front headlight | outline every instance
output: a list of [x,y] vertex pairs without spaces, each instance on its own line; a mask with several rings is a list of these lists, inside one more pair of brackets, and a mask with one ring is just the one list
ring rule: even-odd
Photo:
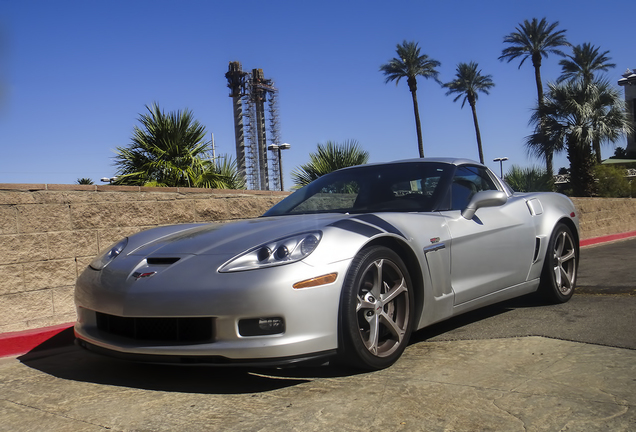
[[258,246],[238,256],[233,258],[219,268],[218,272],[229,272],[249,270],[274,266],[295,262],[303,259],[313,252],[320,242],[322,235],[321,231],[312,231],[314,232],[305,233],[287,237]]
[[113,245],[109,248],[103,253],[95,258],[89,265],[89,266],[95,270],[101,270],[119,255],[123,250],[126,246],[128,242],[128,238],[125,238]]

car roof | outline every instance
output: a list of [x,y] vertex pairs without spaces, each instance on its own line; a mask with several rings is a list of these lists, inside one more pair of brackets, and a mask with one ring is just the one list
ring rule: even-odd
[[344,168],[342,169],[349,169],[364,166],[375,166],[391,164],[399,164],[420,163],[424,162],[427,163],[440,163],[458,166],[463,165],[472,165],[485,166],[480,163],[470,159],[462,158],[438,157],[434,158],[416,158],[399,160],[387,162],[380,162],[360,165]]
[[395,163],[399,163],[404,162],[408,163],[411,162],[423,162],[444,163],[454,165],[463,165],[467,164],[476,165],[483,165],[471,159],[462,158],[438,157],[436,158],[417,158],[401,160],[395,161]]

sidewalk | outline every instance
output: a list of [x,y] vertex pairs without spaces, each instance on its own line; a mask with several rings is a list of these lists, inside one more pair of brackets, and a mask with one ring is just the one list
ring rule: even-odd
[[634,431],[636,426],[636,351],[539,337],[421,342],[410,345],[396,365],[382,371],[361,374],[332,367],[279,370],[252,370],[236,368],[177,367],[128,363],[94,355],[74,347],[51,356],[34,359],[0,359],[0,431],[163,431],[186,430],[191,432],[228,431],[446,431],[463,432],[486,431]]

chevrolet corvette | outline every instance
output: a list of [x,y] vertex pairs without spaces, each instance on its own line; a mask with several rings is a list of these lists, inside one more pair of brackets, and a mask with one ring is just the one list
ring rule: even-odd
[[412,332],[468,311],[536,291],[550,302],[566,302],[574,294],[579,254],[579,222],[571,199],[556,193],[516,193],[486,167],[471,160],[438,158],[363,165],[335,171],[292,193],[258,218],[227,223],[205,223],[156,227],[123,239],[97,256],[78,278],[74,292],[78,317],[74,330],[79,345],[93,352],[136,361],[187,364],[281,366],[334,360],[369,370],[384,369],[398,360],[407,345]]

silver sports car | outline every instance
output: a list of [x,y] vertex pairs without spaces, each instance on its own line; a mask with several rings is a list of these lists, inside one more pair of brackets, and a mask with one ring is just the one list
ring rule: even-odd
[[328,174],[288,196],[259,218],[222,224],[198,224],[166,226],[144,231],[119,241],[90,264],[77,281],[75,295],[78,317],[74,330],[80,345],[94,352],[140,361],[179,363],[286,365],[334,359],[365,369],[382,369],[394,363],[403,352],[413,331],[473,309],[539,290],[551,302],[565,302],[574,294],[579,252],[578,220],[572,202],[563,195],[552,193],[515,193],[486,167],[468,159],[419,159],[347,168]]

